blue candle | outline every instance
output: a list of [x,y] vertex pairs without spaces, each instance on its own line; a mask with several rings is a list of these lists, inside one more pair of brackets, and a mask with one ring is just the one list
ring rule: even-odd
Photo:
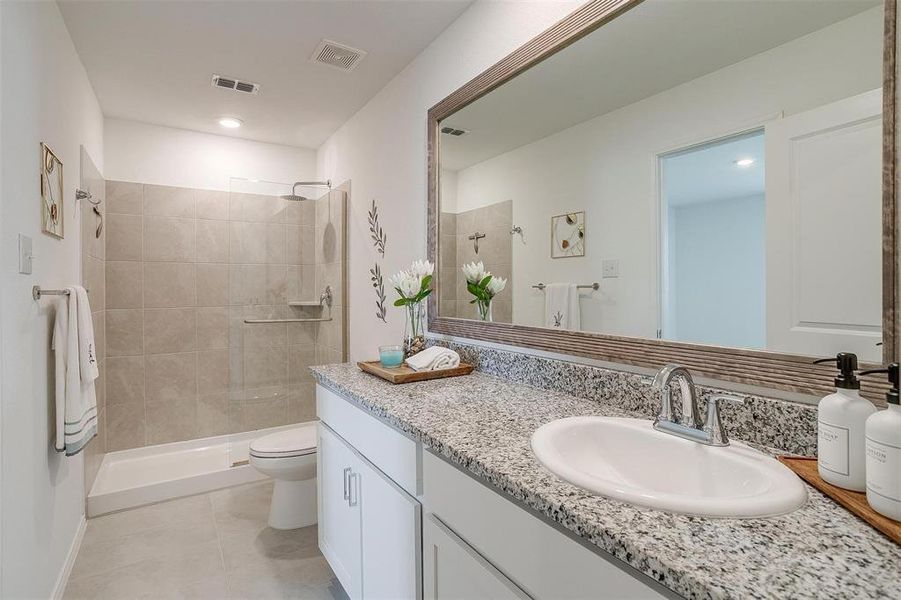
[[398,345],[391,345],[387,346],[379,346],[379,352],[380,360],[382,367],[389,368],[394,368],[399,366],[403,363],[404,355],[402,347]]

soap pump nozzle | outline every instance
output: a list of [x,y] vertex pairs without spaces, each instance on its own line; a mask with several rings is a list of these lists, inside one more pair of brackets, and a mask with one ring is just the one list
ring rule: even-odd
[[888,403],[898,405],[899,403],[899,363],[890,363],[886,368],[875,369],[864,371],[860,373],[861,376],[866,375],[880,373],[888,373],[888,378],[892,385],[892,388],[886,394],[886,400]]
[[834,380],[836,388],[845,389],[860,389],[860,383],[855,373],[858,369],[858,360],[856,355],[852,353],[839,352],[834,358],[826,358],[813,361],[814,364],[829,363],[835,363],[839,371]]

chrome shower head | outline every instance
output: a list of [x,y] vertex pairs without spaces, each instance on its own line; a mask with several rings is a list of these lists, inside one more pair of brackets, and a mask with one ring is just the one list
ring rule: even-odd
[[281,198],[290,201],[305,201],[310,199],[304,196],[298,195],[296,191],[297,186],[327,187],[330,191],[331,187],[330,179],[325,181],[317,181],[295,182],[292,187],[292,191],[290,194],[282,195]]

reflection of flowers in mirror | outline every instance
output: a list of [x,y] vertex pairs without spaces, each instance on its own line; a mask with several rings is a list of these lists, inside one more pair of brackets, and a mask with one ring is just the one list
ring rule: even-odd
[[491,303],[494,297],[505,288],[507,281],[503,278],[493,276],[490,272],[485,270],[484,264],[480,261],[467,264],[461,268],[467,280],[467,290],[475,297],[469,304],[476,304],[480,320],[491,321]]
[[462,267],[462,270],[468,282],[473,283],[478,283],[484,278],[486,274],[483,262],[479,261],[478,263],[474,262],[467,264]]
[[488,283],[487,287],[492,296],[495,296],[505,288],[506,284],[506,279],[494,276],[493,275],[491,279]]

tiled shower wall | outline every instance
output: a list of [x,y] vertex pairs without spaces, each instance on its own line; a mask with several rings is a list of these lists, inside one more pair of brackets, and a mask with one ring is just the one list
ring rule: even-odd
[[[109,451],[251,430],[309,420],[315,416],[314,384],[306,367],[317,362],[341,361],[344,353],[343,309],[345,193],[334,191],[321,200],[300,203],[286,201],[276,196],[201,190],[111,181],[107,183],[108,225],[106,276],[107,340],[107,447]],[[246,318],[324,317],[327,309],[291,307],[288,302],[317,299],[327,282],[336,292],[331,323],[244,324]]]
[[[440,311],[443,316],[466,318],[477,318],[477,309],[470,302],[472,297],[467,290],[466,280],[460,268],[466,263],[482,261],[489,272],[507,280],[507,287],[492,301],[492,315],[495,322],[512,323],[512,237],[510,233],[512,226],[512,200],[498,203],[458,213],[440,213],[441,293]],[[487,236],[479,240],[479,252],[475,252],[474,241],[467,238],[477,231]]]
[[85,471],[84,469],[85,493],[89,492],[95,479],[106,450],[105,424],[106,420],[105,402],[106,356],[105,327],[105,254],[106,226],[101,229],[98,237],[97,229],[106,212],[105,195],[105,183],[99,171],[83,147],[80,157],[80,167],[81,171],[79,188],[90,193],[93,201],[98,202],[97,207],[101,214],[100,218],[93,212],[91,203],[85,200],[79,201],[82,247],[81,255],[82,267],[82,284],[88,291],[89,301],[91,306],[96,350],[100,375],[95,384],[98,411],[97,418],[97,427],[98,435],[84,448]]

